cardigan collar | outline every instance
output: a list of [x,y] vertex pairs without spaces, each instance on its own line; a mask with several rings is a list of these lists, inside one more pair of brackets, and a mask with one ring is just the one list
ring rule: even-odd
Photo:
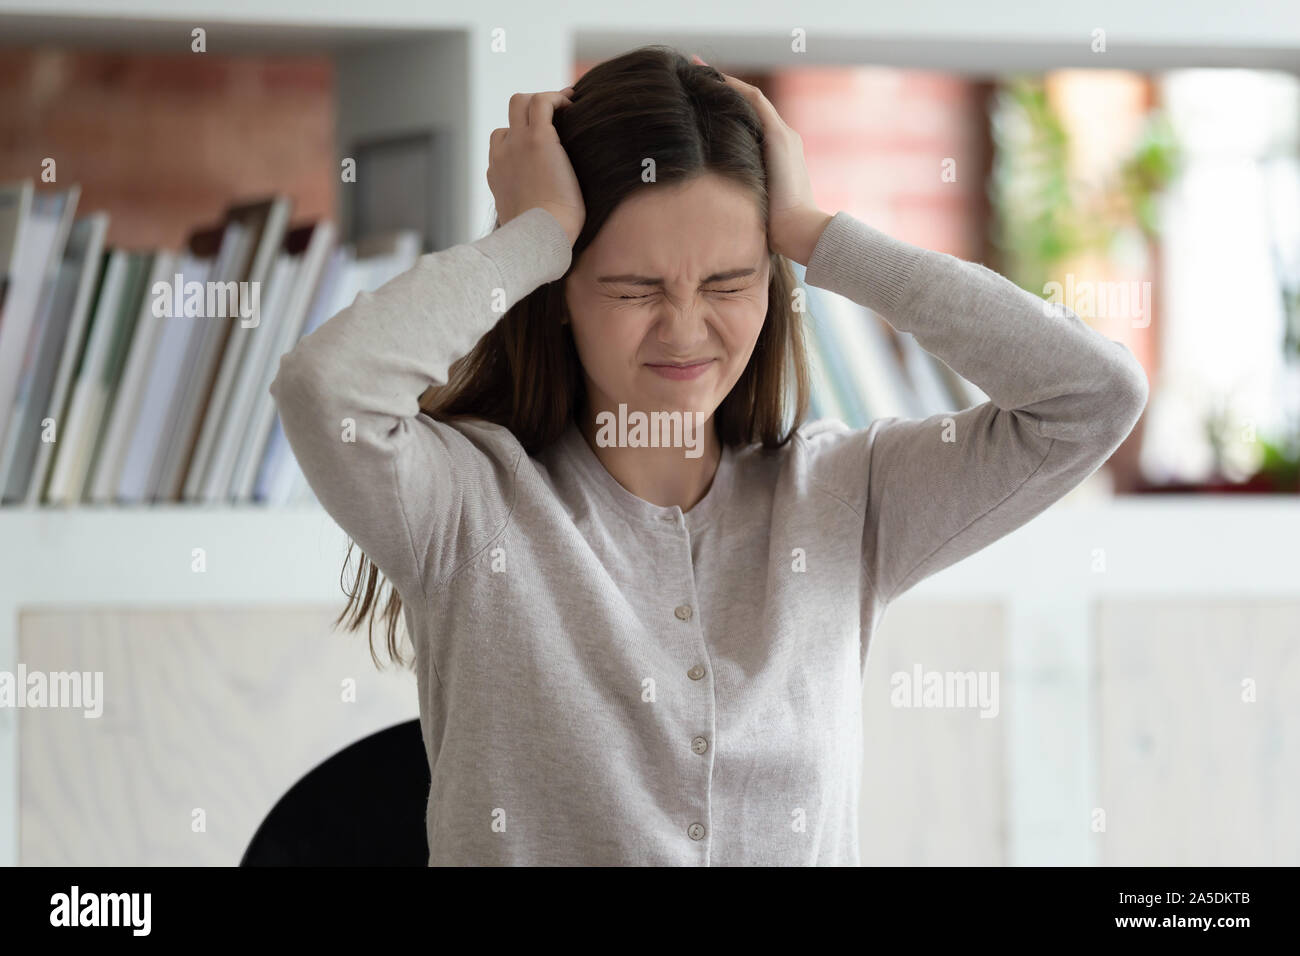
[[608,503],[633,520],[651,526],[661,527],[668,522],[683,524],[692,531],[703,528],[722,511],[734,485],[734,450],[724,444],[713,480],[702,499],[684,513],[679,506],[660,506],[640,498],[621,485],[608,471],[590,446],[575,422],[570,420],[558,443],[565,457],[571,462],[587,484],[593,487]]

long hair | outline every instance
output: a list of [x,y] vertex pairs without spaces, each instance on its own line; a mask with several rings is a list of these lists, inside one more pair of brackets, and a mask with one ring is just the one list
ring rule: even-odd
[[[643,190],[684,182],[708,172],[746,187],[758,204],[765,229],[769,214],[761,119],[743,96],[727,85],[715,67],[695,64],[670,47],[651,44],[591,67],[574,85],[570,104],[556,110],[552,120],[578,180],[586,211],[585,224],[572,249],[575,264],[620,202]],[[569,324],[562,278],[540,286],[509,309],[469,352],[450,366],[446,385],[429,387],[420,398],[420,410],[439,422],[472,417],[505,426],[531,456],[555,441],[585,402],[585,381]],[[795,275],[787,259],[772,252],[767,313],[746,369],[713,415],[719,442],[731,446],[758,443],[767,448],[782,447],[807,414],[809,385],[801,312],[794,308]],[[401,598],[392,586],[380,612],[381,575],[363,553],[352,586],[342,585],[350,600],[338,617],[352,631],[368,620],[372,659],[380,667],[373,640],[376,617],[385,623],[389,656],[402,665],[396,630],[402,611]],[[642,181],[643,162],[654,159],[654,183]],[[347,572],[354,544],[350,543],[343,574]]]

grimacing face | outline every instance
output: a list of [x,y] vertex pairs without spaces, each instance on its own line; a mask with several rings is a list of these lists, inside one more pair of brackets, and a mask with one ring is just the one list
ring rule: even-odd
[[704,174],[684,183],[644,189],[619,205],[566,279],[565,292],[576,348],[584,370],[591,415],[626,404],[628,411],[701,412],[710,417],[743,373],[767,314],[770,264],[766,233],[756,201],[743,187],[715,174]]

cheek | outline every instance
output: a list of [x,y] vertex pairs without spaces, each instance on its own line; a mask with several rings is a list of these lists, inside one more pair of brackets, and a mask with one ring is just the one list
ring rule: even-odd
[[764,324],[767,310],[767,297],[765,293],[760,297],[738,301],[719,310],[719,320],[718,326],[724,338],[727,349],[737,360],[748,357],[755,344]]
[[600,308],[587,308],[579,314],[571,313],[575,346],[584,367],[593,378],[598,380],[610,376],[634,361],[645,334],[646,323],[623,311]]

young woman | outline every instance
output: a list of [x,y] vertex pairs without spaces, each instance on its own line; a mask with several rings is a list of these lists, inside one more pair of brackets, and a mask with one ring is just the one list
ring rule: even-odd
[[[599,64],[568,90],[511,97],[508,128],[492,132],[487,174],[500,225],[486,237],[422,257],[412,269],[344,309],[284,356],[272,389],[290,442],[319,500],[363,551],[349,622],[384,620],[393,657],[399,616],[413,644],[422,726],[432,778],[426,817],[431,864],[857,864],[862,693],[867,646],[886,606],[916,583],[1026,523],[1097,469],[1131,430],[1146,403],[1146,377],[1129,350],[982,266],[902,242],[843,212],[831,216],[815,205],[799,139],[757,89],[656,45]],[[835,422],[804,423],[807,383],[800,302],[789,259],[806,265],[806,281],[870,307],[988,393],[986,404],[922,420],[882,419],[857,432]],[[707,424],[693,451],[597,427],[620,411],[698,414]],[[391,586],[381,614],[379,571]]]

